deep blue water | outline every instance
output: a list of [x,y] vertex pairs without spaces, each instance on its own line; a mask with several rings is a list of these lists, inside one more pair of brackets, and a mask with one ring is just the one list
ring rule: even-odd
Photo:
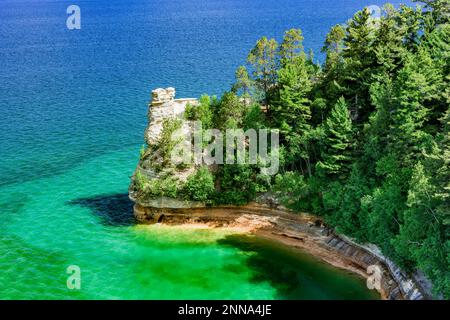
[[[99,154],[141,144],[150,92],[153,88],[171,86],[176,88],[178,97],[193,97],[205,93],[220,95],[232,83],[235,69],[244,62],[247,54],[258,38],[265,35],[279,39],[288,28],[300,28],[304,31],[306,49],[314,49],[317,59],[322,59],[320,52],[324,37],[332,25],[345,22],[356,11],[368,5],[381,5],[385,1],[373,0],[188,0],[168,1],[158,0],[104,1],[0,0],[0,129],[0,184],[9,184],[59,173]],[[82,30],[67,30],[66,25],[66,9],[71,3],[81,7]]]

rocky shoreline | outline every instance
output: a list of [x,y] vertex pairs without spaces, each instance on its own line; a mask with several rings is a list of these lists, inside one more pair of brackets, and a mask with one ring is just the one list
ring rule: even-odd
[[199,224],[213,228],[234,228],[242,232],[249,233],[280,242],[288,246],[302,250],[334,266],[354,273],[366,279],[371,278],[370,268],[378,267],[382,273],[380,285],[377,289],[382,299],[397,300],[414,300],[431,299],[430,294],[421,286],[420,281],[417,277],[408,275],[402,271],[391,261],[382,255],[377,247],[370,245],[364,246],[356,243],[350,239],[337,234],[331,229],[324,225],[320,218],[311,215],[294,213],[283,207],[274,208],[264,204],[254,203],[243,206],[197,207],[199,206],[168,208],[142,206],[136,202],[134,209],[135,216],[138,222],[147,224],[160,223],[170,225]]

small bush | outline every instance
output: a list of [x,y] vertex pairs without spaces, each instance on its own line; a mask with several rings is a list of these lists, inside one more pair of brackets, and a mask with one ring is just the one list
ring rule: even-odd
[[197,172],[189,177],[184,187],[184,192],[187,199],[192,200],[198,201],[207,202],[211,199],[215,191],[214,182],[213,176],[207,167],[201,167]]
[[275,179],[273,190],[283,205],[297,211],[305,211],[317,214],[322,214],[323,208],[320,189],[320,185],[314,177],[306,179],[300,173],[292,172],[285,172],[287,173],[277,175]]
[[143,175],[138,171],[135,179],[137,187],[140,193],[139,199],[147,198],[164,197],[177,198],[179,194],[181,188],[180,183],[177,179],[171,176],[168,176],[164,178],[149,179]]
[[184,115],[187,120],[200,121],[202,122],[202,127],[205,129],[211,128],[213,115],[211,107],[211,99],[208,95],[204,95],[200,98],[198,106],[193,106],[188,104],[185,109]]
[[179,119],[175,119],[169,118],[163,120],[163,128],[160,136],[158,140],[155,144],[150,146],[152,156],[150,164],[151,164],[152,168],[159,172],[160,171],[165,168],[170,168],[172,164],[171,158],[171,154],[174,149],[182,140],[182,138],[173,139],[173,134],[178,130],[182,128],[182,121]]
[[140,151],[140,160],[143,160],[145,156],[146,152],[146,147],[143,145],[142,144]]

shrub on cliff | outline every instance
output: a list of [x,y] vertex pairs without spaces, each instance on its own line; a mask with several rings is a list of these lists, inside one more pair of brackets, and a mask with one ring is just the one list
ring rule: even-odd
[[139,171],[135,175],[135,180],[138,193],[137,194],[137,198],[141,200],[148,198],[164,197],[177,198],[181,189],[181,183],[176,178],[171,175],[167,175],[162,178],[149,179]]
[[276,175],[272,190],[283,205],[296,211],[315,212],[321,211],[322,200],[320,196],[319,185],[319,179],[315,177],[306,178],[301,174],[297,172],[284,172],[286,173]]
[[214,179],[212,174],[207,167],[201,167],[197,172],[189,177],[184,187],[184,192],[185,196],[188,200],[192,200],[205,202],[209,202],[212,196],[215,191],[214,184]]
[[152,157],[148,160],[151,167],[157,171],[161,171],[165,168],[171,167],[172,163],[171,158],[171,154],[175,147],[181,140],[182,138],[177,139],[173,139],[173,134],[182,127],[182,121],[179,119],[175,119],[169,118],[163,120],[163,128],[160,136],[158,140],[155,144],[150,146]]
[[207,95],[203,95],[199,100],[199,104],[195,106],[189,104],[186,106],[184,115],[187,120],[201,121],[203,129],[211,128],[212,124],[213,114],[212,109],[212,105],[216,100],[214,96],[211,100],[211,97]]
[[222,204],[243,205],[254,199],[257,193],[262,187],[262,181],[258,181],[258,169],[256,165],[237,164],[235,165],[225,165],[220,167],[216,175],[219,187],[219,191],[215,197],[215,203]]

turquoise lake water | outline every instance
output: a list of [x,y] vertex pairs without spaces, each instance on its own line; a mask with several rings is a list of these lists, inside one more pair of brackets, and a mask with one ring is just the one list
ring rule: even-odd
[[[127,195],[128,180],[136,165],[146,123],[147,105],[152,88],[174,86],[178,97],[196,97],[203,93],[220,94],[232,84],[234,71],[245,59],[247,53],[262,34],[279,38],[287,28],[300,27],[304,30],[306,48],[313,48],[321,60],[319,51],[326,32],[334,24],[346,21],[357,9],[383,1],[232,0],[132,1],[76,1],[81,8],[82,30],[68,31],[65,25],[68,1],[20,1],[0,0],[0,129],[0,299],[193,299],[200,298],[287,299],[306,298],[329,299],[377,298],[375,294],[367,290],[363,280],[317,262],[314,258],[296,253],[275,244],[255,238],[239,236],[218,231],[135,225]],[[68,290],[66,268],[70,265],[80,266],[82,276],[82,290]]]

